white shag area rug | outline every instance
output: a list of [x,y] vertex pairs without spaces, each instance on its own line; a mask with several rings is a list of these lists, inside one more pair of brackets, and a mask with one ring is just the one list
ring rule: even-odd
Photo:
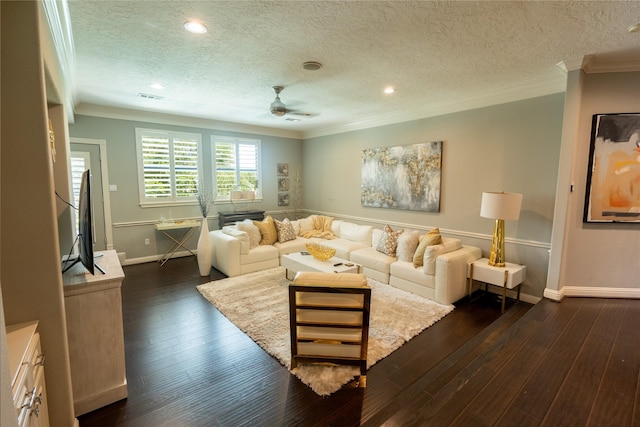
[[[302,364],[292,371],[290,367],[290,349],[288,291],[289,280],[285,279],[285,268],[277,267],[271,269],[211,282],[197,286],[199,292],[233,323],[319,395],[326,396],[336,391],[360,373],[358,367],[312,364]],[[451,305],[443,305],[368,278],[369,285],[372,289],[368,355],[367,364],[368,368],[387,356],[422,331],[442,318],[455,308]]]

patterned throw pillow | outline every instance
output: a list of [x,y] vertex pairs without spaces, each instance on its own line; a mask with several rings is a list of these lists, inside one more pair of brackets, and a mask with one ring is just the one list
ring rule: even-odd
[[396,256],[396,251],[398,242],[398,238],[403,231],[404,230],[393,231],[389,225],[385,225],[383,232],[379,240],[377,245],[376,250],[389,256],[394,257]]
[[296,234],[293,226],[287,217],[282,221],[274,220],[276,226],[278,237],[278,242],[282,243],[287,241],[296,240]]
[[420,242],[416,251],[414,255],[413,260],[414,267],[418,267],[423,266],[423,260],[426,248],[430,246],[436,245],[442,243],[442,238],[439,231],[439,228],[434,228],[425,235]]

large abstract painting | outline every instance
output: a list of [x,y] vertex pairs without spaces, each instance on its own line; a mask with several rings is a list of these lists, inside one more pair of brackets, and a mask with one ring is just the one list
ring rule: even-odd
[[583,222],[640,222],[640,113],[629,113],[627,114],[597,114],[593,116],[589,162]]
[[435,212],[440,212],[440,197],[442,154],[442,141],[362,150],[362,187],[361,200],[362,206],[369,207],[389,208]]

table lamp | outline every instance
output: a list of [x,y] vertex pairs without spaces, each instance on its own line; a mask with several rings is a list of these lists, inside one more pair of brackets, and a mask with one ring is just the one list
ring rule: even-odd
[[491,250],[488,265],[498,267],[505,267],[504,246],[504,220],[517,220],[519,217],[522,199],[522,195],[514,193],[494,192],[483,192],[482,196],[480,216],[495,219],[494,230],[492,240]]

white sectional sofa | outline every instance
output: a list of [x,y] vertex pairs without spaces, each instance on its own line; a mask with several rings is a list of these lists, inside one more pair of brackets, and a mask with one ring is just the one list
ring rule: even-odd
[[[250,220],[245,220],[245,225],[226,226],[221,230],[210,231],[213,249],[212,266],[228,276],[235,276],[278,266],[282,255],[306,250],[306,243],[314,242],[336,249],[335,256],[361,265],[363,273],[370,278],[433,300],[445,304],[450,304],[465,296],[467,287],[466,276],[467,266],[470,261],[481,258],[481,250],[476,247],[462,245],[460,239],[443,237],[440,244],[428,246],[425,251],[421,266],[415,266],[405,247],[404,252],[399,246],[397,256],[389,256],[376,249],[384,231],[367,225],[362,225],[340,220],[330,220],[330,230],[335,238],[329,239],[313,236],[313,215],[307,218],[291,222],[295,233],[295,239],[269,244],[256,244],[255,230],[249,228]],[[414,240],[418,241],[418,235],[425,233],[414,230],[404,230],[399,240],[406,233],[413,233]]]

